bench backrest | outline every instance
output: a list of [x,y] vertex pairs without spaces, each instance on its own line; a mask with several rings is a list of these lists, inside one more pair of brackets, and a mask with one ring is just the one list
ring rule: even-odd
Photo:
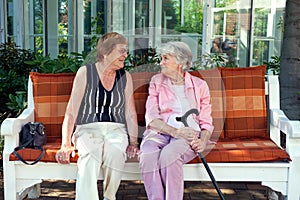
[[35,121],[39,121],[43,123],[45,127],[47,135],[47,142],[53,142],[61,140],[61,134],[62,124],[66,108],[70,95],[75,74],[71,73],[51,74],[44,74],[35,72],[31,72],[30,75],[33,85],[34,111]]
[[[217,140],[221,138],[259,137],[270,138],[267,131],[265,89],[264,79],[266,70],[265,66],[257,66],[259,67],[236,68],[219,68],[208,70],[201,70],[190,72],[196,76],[202,78],[207,82],[210,89],[211,97],[213,122],[215,127],[212,140]],[[30,76],[33,83],[34,105],[35,111],[35,121],[42,121],[45,125],[49,142],[61,140],[61,127],[67,103],[70,95],[75,74],[70,73],[56,74],[44,74],[31,72]],[[140,131],[141,132],[145,129],[145,104],[148,94],[148,88],[151,77],[156,73],[148,72],[137,72],[132,74],[134,91],[134,95]]]

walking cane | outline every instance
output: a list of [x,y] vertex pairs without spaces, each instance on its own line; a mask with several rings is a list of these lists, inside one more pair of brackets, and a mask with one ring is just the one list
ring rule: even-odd
[[[200,152],[199,151],[199,155],[205,167],[208,174],[209,175],[212,182],[215,188],[216,189],[221,200],[225,200],[225,199],[215,179],[205,159],[203,154]],[[177,122],[178,121],[180,121],[185,125],[183,126],[188,127],[187,121],[187,117],[191,114],[194,114],[199,115],[199,111],[196,109],[192,109],[188,111],[181,117],[176,117]]]

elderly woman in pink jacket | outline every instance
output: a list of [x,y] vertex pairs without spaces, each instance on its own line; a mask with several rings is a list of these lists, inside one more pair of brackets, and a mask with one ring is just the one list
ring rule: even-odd
[[[209,89],[207,83],[203,80],[194,76],[187,72],[190,68],[192,64],[192,54],[188,45],[182,42],[168,42],[160,48],[161,62],[160,61],[161,73],[152,77],[149,88],[149,94],[146,104],[146,130],[141,144],[139,156],[140,165],[147,195],[149,200],[182,200],[184,191],[183,170],[182,166],[197,156],[197,152],[202,152],[205,148],[213,130]],[[194,108],[199,110],[199,116],[191,115],[186,119],[190,127],[184,127],[183,123],[175,119],[179,117],[189,110]]]

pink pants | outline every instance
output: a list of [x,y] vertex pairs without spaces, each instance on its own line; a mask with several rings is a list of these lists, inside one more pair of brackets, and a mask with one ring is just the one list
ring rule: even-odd
[[185,140],[181,139],[175,139],[169,136],[155,133],[156,132],[151,132],[145,136],[141,144],[139,157],[140,165],[142,171],[142,175],[144,180],[144,184],[147,194],[149,200],[182,200],[184,192],[183,165],[194,158],[197,154],[191,149],[189,145]]

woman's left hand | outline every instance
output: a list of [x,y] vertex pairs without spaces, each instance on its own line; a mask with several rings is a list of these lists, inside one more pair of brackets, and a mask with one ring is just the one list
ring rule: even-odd
[[206,142],[205,142],[201,139],[197,137],[195,137],[190,144],[191,148],[196,152],[198,152],[196,153],[202,152],[204,151],[206,146]]
[[138,144],[129,144],[126,151],[127,155],[129,158],[133,158],[137,155],[139,151]]

